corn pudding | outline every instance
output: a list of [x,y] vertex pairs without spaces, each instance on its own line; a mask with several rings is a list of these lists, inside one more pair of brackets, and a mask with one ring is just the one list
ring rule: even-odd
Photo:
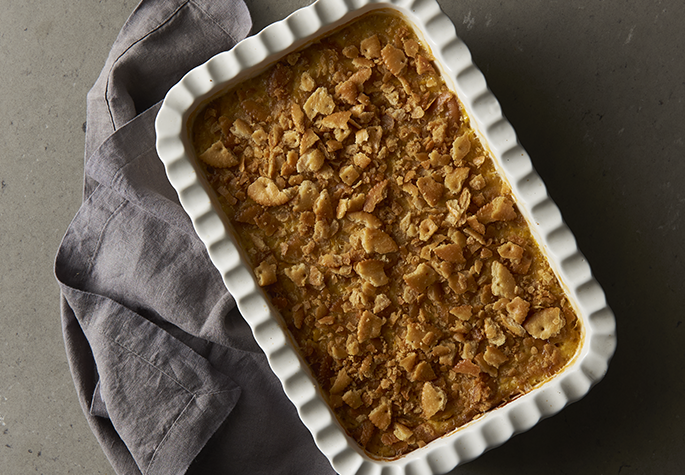
[[208,103],[194,118],[191,135],[198,158],[251,264],[257,280],[281,314],[294,341],[343,427],[369,454],[377,458],[395,458],[424,445],[545,382],[571,361],[579,348],[583,331],[575,312],[519,210],[509,188],[475,132],[457,97],[446,85],[428,50],[400,15],[375,11],[286,57],[257,76],[247,80]]

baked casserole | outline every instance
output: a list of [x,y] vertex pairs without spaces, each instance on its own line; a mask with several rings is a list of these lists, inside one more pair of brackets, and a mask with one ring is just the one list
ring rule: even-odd
[[243,81],[213,99],[195,113],[190,135],[197,157],[254,270],[255,278],[281,316],[323,395],[347,433],[373,458],[394,460],[531,391],[559,373],[578,354],[584,332],[581,320],[531,231],[487,146],[483,144],[459,98],[447,87],[429,49],[399,14],[381,10],[366,14],[286,56],[256,76]]

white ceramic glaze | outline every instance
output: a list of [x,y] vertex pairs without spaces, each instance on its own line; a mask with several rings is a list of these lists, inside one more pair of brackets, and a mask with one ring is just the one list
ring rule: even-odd
[[[557,207],[549,197],[527,154],[518,142],[513,128],[503,116],[498,101],[488,89],[484,77],[472,62],[468,48],[456,35],[455,27],[434,0],[319,0],[213,58],[190,72],[169,91],[156,119],[157,150],[168,175],[209,254],[268,359],[272,368],[319,448],[340,474],[424,475],[444,473],[498,445],[582,397],[603,377],[616,346],[615,321],[601,287],[593,277],[589,265],[577,248],[574,236],[564,223]],[[237,247],[232,230],[204,178],[199,175],[187,132],[187,124],[195,108],[231,85],[256,74],[289,52],[364,13],[375,8],[389,8],[399,11],[416,29],[418,34],[431,49],[447,83],[459,97],[485,145],[510,184],[519,206],[577,310],[584,327],[584,340],[576,358],[558,375],[540,387],[418,450],[392,461],[380,461],[368,456],[346,435],[322,397],[304,362],[293,347],[280,318],[258,286],[247,261]]]

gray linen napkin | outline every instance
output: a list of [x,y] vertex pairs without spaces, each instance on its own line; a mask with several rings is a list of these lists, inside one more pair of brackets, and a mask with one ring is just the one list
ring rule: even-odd
[[117,474],[246,473],[270,473],[327,474],[333,471],[298,418],[222,282],[179,203],[155,151],[154,119],[166,91],[193,67],[242,39],[251,29],[251,18],[242,0],[143,0],[124,26],[111,51],[101,75],[88,95],[87,127],[85,153],[84,202],[69,227],[56,256],[55,273],[62,292],[61,313],[66,350],[77,393],[90,426]]

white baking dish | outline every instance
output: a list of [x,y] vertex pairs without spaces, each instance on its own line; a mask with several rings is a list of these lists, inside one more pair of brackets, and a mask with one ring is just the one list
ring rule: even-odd
[[[498,102],[488,89],[484,77],[474,65],[467,47],[457,38],[454,26],[434,0],[392,0],[385,2],[369,0],[319,0],[236,45],[232,50],[219,54],[187,74],[167,95],[156,120],[157,150],[181,202],[237,304],[305,425],[309,428],[319,449],[327,456],[335,470],[342,474],[433,474],[444,473],[502,443],[585,395],[604,375],[616,344],[614,317],[606,302],[603,290],[593,277],[588,264],[577,248],[574,237],[563,221],[524,149],[519,145],[513,128],[503,116]],[[477,131],[515,195],[519,208],[566,290],[584,327],[584,338],[576,358],[559,374],[540,387],[425,446],[395,460],[377,460],[366,454],[342,429],[320,393],[304,362],[294,348],[281,320],[256,282],[247,260],[238,248],[230,225],[220,209],[214,193],[200,173],[188,134],[188,123],[194,110],[232,85],[256,74],[290,52],[364,13],[377,8],[393,9],[401,13],[431,50],[447,84],[458,96]]]

